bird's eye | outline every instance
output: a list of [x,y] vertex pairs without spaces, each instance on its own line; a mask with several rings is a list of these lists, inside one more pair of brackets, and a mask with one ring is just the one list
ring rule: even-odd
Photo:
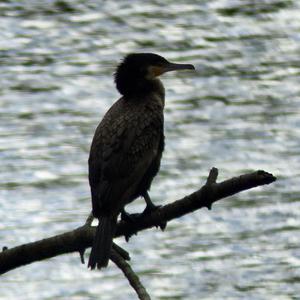
[[164,64],[164,63],[160,61],[158,62],[154,65],[162,67]]

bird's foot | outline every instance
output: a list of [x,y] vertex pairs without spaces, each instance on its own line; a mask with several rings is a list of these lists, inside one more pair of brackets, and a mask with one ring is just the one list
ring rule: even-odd
[[[121,215],[121,220],[122,220],[133,225],[135,225],[141,222],[144,218],[152,213],[161,207],[161,205],[154,205],[151,201],[151,205],[149,202],[146,207],[142,213],[136,213],[130,214],[128,213],[124,210],[122,210]],[[166,228],[167,222],[162,222],[155,227],[160,227],[162,231],[163,230]]]
[[[149,203],[147,203],[147,205],[144,211],[140,214],[140,218],[142,218],[146,216],[151,214],[153,212],[157,210],[162,206],[160,205],[156,205],[151,202]],[[162,222],[158,224],[157,223],[156,227],[160,227],[163,232],[167,225],[167,222]]]
[[138,221],[141,214],[137,213],[130,214],[128,213],[123,209],[121,212],[121,220],[127,223],[136,224]]
[[[135,213],[131,214],[127,213],[124,208],[121,212],[121,220],[133,226],[133,228],[143,221],[144,218],[160,208],[161,206],[162,205],[156,206],[158,205],[154,205],[151,201],[151,203],[147,203],[146,207],[142,213]],[[164,231],[167,225],[167,222],[162,222],[158,224],[157,223],[156,227],[160,227],[161,230]],[[130,234],[125,235],[125,239],[128,243],[130,237],[134,234],[137,235],[137,231],[134,231]]]
[[[141,216],[142,217],[146,216],[157,210],[161,207],[160,205],[158,206],[156,205],[152,202],[148,192],[145,192],[143,195],[144,198],[146,203],[146,207]],[[167,224],[167,222],[162,222],[158,224],[157,223],[156,227],[160,227],[162,231],[166,228]]]
[[[137,225],[140,219],[140,215],[142,215],[137,213],[130,214],[125,211],[125,209],[124,208],[121,212],[121,220],[133,226],[133,227]],[[125,237],[126,242],[128,242],[130,237],[134,234],[137,235],[137,231],[133,231],[132,233],[123,235],[125,236]]]

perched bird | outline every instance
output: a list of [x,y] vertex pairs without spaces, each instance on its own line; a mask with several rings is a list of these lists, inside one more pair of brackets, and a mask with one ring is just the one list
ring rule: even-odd
[[92,269],[106,267],[108,263],[119,212],[124,212],[124,206],[140,196],[144,197],[147,205],[144,214],[156,208],[148,194],[152,181],[159,170],[162,153],[164,149],[164,117],[163,113],[165,93],[164,88],[158,76],[169,71],[189,69],[193,70],[195,66],[188,64],[175,64],[158,55],[150,53],[128,54],[117,68],[115,75],[116,86],[122,97],[116,102],[112,106],[105,115],[95,132],[90,151],[89,162],[89,180],[91,191],[93,216],[100,220],[96,231],[88,265]]

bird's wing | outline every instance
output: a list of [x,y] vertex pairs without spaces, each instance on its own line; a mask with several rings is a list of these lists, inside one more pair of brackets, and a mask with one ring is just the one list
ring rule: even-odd
[[159,144],[163,129],[163,118],[162,113],[153,111],[147,111],[146,113],[121,116],[119,119],[115,120],[113,125],[105,128],[105,130],[100,128],[99,132],[106,132],[106,136],[102,136],[97,142],[97,130],[90,152],[95,154],[90,156],[89,165],[89,175],[92,194],[93,211],[95,216],[99,215],[105,210],[117,210],[121,208],[125,205],[128,198],[132,194],[153,160],[157,155]]

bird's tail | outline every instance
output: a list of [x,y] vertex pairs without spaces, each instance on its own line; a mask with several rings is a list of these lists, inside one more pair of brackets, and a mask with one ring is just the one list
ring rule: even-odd
[[116,225],[116,220],[115,218],[103,216],[99,219],[99,223],[96,229],[96,234],[95,234],[91,252],[89,259],[88,266],[93,270],[97,266],[98,270],[99,269],[108,265],[112,245],[112,241],[115,233]]

